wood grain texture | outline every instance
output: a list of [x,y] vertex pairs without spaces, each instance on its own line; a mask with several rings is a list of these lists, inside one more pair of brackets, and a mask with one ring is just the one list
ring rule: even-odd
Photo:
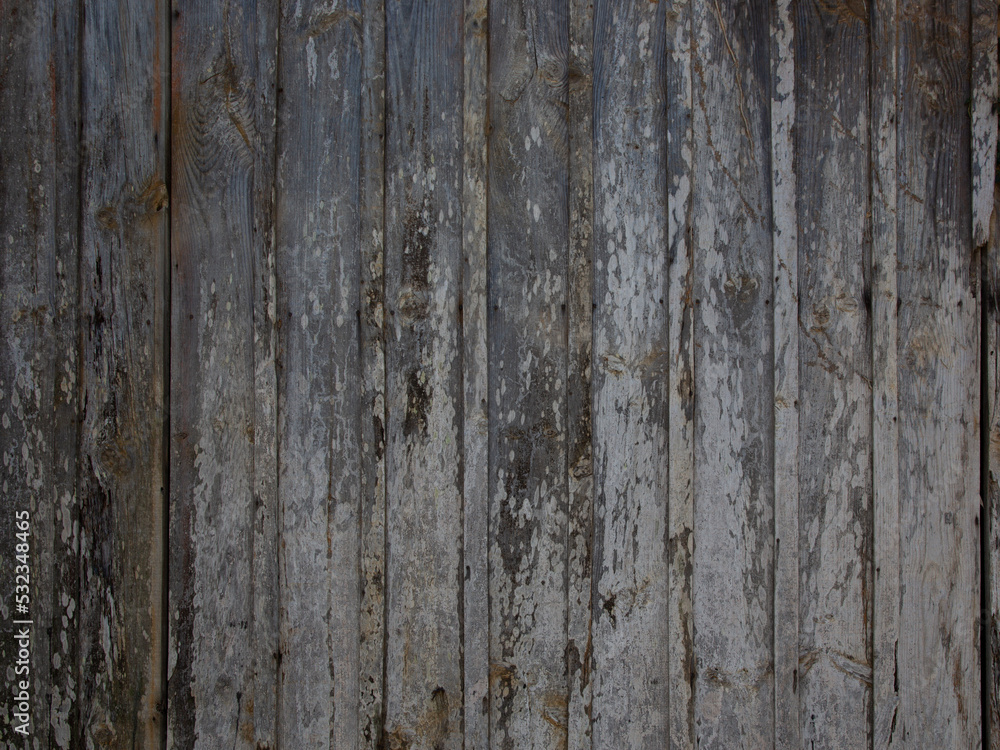
[[797,94],[796,64],[809,65],[803,58],[803,30],[792,21],[792,3],[783,1],[774,4],[771,17],[771,134],[772,266],[774,277],[773,333],[774,403],[774,567],[774,695],[775,747],[803,747],[799,712],[807,714],[810,707],[801,705],[799,661],[801,647],[799,565],[801,488],[800,483],[800,370],[799,332],[801,309],[799,251],[798,178],[794,137],[797,125]]
[[567,118],[568,5],[547,0],[526,0],[512,4],[490,2],[489,61],[490,68],[489,213],[489,369],[490,593],[491,745],[496,748],[540,748],[564,745],[567,733],[566,627],[567,455],[567,342],[566,313],[568,257],[568,141]]
[[898,219],[899,442],[900,636],[898,645],[899,727],[903,743],[950,747],[978,747],[981,740],[979,645],[979,373],[978,258],[971,253],[969,4],[961,2],[942,8],[930,2],[907,0],[899,4]]
[[900,516],[898,356],[899,336],[897,314],[899,304],[897,274],[898,263],[897,114],[897,0],[876,0],[871,5],[870,30],[871,172],[870,176],[872,253],[872,417],[874,598],[872,627],[873,705],[872,746],[878,750],[900,747],[898,650],[900,634]]
[[487,37],[489,17],[487,0],[468,0],[465,4],[464,37],[462,246],[463,250],[461,323],[464,395],[462,436],[463,442],[463,613],[462,623],[464,698],[464,750],[487,750],[489,746],[489,583],[488,538],[489,511],[488,442],[487,247],[487,144],[488,132],[487,103],[488,81]]
[[[2,599],[0,603],[0,672],[6,676],[0,743],[10,748],[32,746],[21,730],[31,733],[36,747],[68,747],[77,710],[77,666],[79,594],[78,572],[79,530],[76,520],[77,357],[78,163],[75,138],[68,145],[63,122],[78,126],[76,59],[67,57],[59,42],[79,53],[77,27],[67,37],[63,11],[46,2],[7,3],[0,16],[0,227],[0,485],[3,492],[0,538]],[[27,627],[31,645],[14,640]],[[17,703],[27,701],[26,715]]]
[[83,31],[82,140],[80,302],[83,328],[81,359],[81,429],[79,467],[81,586],[80,618],[81,742],[87,746],[154,748],[160,746],[162,722],[162,623],[164,482],[163,430],[165,385],[164,349],[166,280],[166,142],[165,36],[161,32],[167,8],[159,3],[93,3],[85,10]]
[[172,747],[275,748],[277,728],[276,697],[280,661],[278,623],[276,415],[276,277],[273,228],[276,14],[272,5],[177,0],[173,11],[172,98],[172,295],[171,360],[170,650],[168,660],[168,745]]
[[284,7],[281,19],[275,222],[278,278],[279,359],[278,494],[280,527],[279,582],[281,605],[280,741],[284,746],[317,748],[352,747],[359,738],[359,682],[360,438],[361,370],[359,366],[360,198],[359,180],[362,96],[361,1],[336,6],[307,2]]
[[462,446],[463,408],[461,323],[463,202],[463,8],[459,3],[414,2],[386,4],[386,189],[385,292],[389,318],[386,334],[386,461],[387,547],[385,729],[388,747],[461,748],[463,707],[461,618],[463,598],[462,539]]
[[976,0],[972,5],[972,243],[980,255],[983,284],[982,311],[982,393],[984,460],[982,489],[982,585],[985,589],[982,630],[982,674],[984,747],[1000,746],[1000,598],[1000,523],[997,519],[1000,496],[997,479],[1000,468],[1000,421],[997,359],[998,337],[996,304],[1000,278],[997,238],[998,202],[1000,196],[996,184],[996,163],[998,128],[998,80],[1000,73],[997,54],[998,4]]
[[694,154],[692,57],[692,3],[684,0],[673,4],[666,17],[667,212],[669,356],[668,423],[668,551],[669,555],[668,672],[669,748],[692,748],[696,741],[694,690],[695,674],[693,599],[694,509],[694,296],[693,292],[694,246],[692,235],[692,198]]
[[630,8],[598,0],[594,9],[594,327],[592,384],[594,467],[593,631],[593,742],[597,748],[619,743],[635,748],[663,747],[667,737],[668,612],[667,507],[667,395],[669,355],[664,346],[668,333],[666,256],[662,251],[666,236],[666,155],[664,82],[665,54],[665,4],[643,4]]
[[385,459],[385,317],[384,292],[385,17],[383,0],[364,0],[361,31],[363,59],[361,105],[360,203],[361,207],[360,336],[362,379],[361,410],[361,521],[359,697],[359,748],[374,750],[382,743],[384,681],[385,677],[385,547],[386,511]]
[[[870,285],[868,231],[869,200],[868,41],[867,18],[861,6],[849,3],[832,6],[802,2],[795,16],[795,156],[797,165],[798,286],[799,430],[798,463],[799,513],[797,534],[800,578],[798,693],[802,745],[868,748],[870,743],[871,670],[870,649],[872,573],[871,541],[872,513]],[[782,450],[776,437],[776,462]]]
[[566,671],[568,679],[567,749],[578,750],[593,747],[591,728],[593,675],[592,616],[593,476],[591,372],[593,332],[593,232],[594,210],[593,183],[593,2],[589,0],[572,0],[569,9],[568,129],[569,137],[569,259],[567,301],[567,446],[568,453],[567,568],[567,612]]
[[765,3],[734,3],[713,1],[693,7],[694,133],[693,241],[694,245],[695,342],[694,595],[697,741],[703,747],[761,747],[774,743],[773,610],[773,461],[772,282],[769,115],[770,80],[769,5]]

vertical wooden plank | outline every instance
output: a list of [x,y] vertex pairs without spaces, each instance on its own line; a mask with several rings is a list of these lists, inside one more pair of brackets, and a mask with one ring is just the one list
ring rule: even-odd
[[280,660],[277,626],[276,407],[275,363],[276,291],[273,221],[276,13],[273,5],[175,0],[173,13],[172,96],[172,297],[171,363],[170,650],[168,662],[169,747],[275,748],[277,664]]
[[487,255],[487,176],[488,0],[466,0],[464,21],[463,174],[462,220],[463,224],[462,311],[461,317],[464,395],[463,416],[463,615],[464,750],[487,750],[489,746],[489,691],[488,444]]
[[982,636],[984,747],[1000,746],[1000,597],[1000,523],[997,516],[1000,499],[998,476],[1000,469],[1000,421],[997,362],[998,340],[996,303],[1000,278],[997,239],[998,201],[1000,194],[996,189],[996,162],[998,131],[998,44],[998,4],[987,0],[974,0],[972,7],[972,242],[982,257],[983,291],[982,343],[984,356],[982,405],[985,418],[983,424],[984,459],[982,491],[984,507],[981,532],[984,538],[982,584],[985,588]]
[[360,238],[359,191],[362,49],[360,0],[331,7],[322,2],[303,2],[285,6],[281,15],[275,221],[278,286],[280,423],[278,430],[279,581],[281,602],[280,742],[287,747],[350,748],[358,741],[359,678],[360,410],[359,324]]
[[[79,711],[79,621],[80,607],[79,508],[77,492],[80,397],[78,372],[80,348],[79,302],[80,298],[80,174],[81,15],[77,1],[49,3],[54,40],[49,85],[55,108],[55,243],[53,305],[54,376],[52,425],[56,435],[53,440],[51,506],[53,514],[51,536],[53,566],[50,613],[51,631],[48,660],[51,665],[48,712],[41,717],[46,722],[49,748],[69,748],[81,745]],[[165,285],[167,269],[158,268],[159,282]],[[161,57],[161,73],[165,71],[166,57]],[[165,329],[166,319],[161,319],[158,326]],[[160,123],[162,133],[168,124]]]
[[899,437],[897,283],[898,250],[897,215],[897,0],[873,0],[870,17],[871,152],[870,192],[872,204],[872,366],[873,412],[872,417],[874,597],[872,654],[873,662],[873,749],[878,750],[900,747],[898,652],[900,630]]
[[567,377],[566,316],[569,228],[567,185],[568,154],[567,105],[568,5],[552,0],[524,0],[513,4],[491,2],[489,43],[491,135],[489,145],[489,385],[490,575],[491,743],[496,749],[563,746],[567,733],[566,627]]
[[462,603],[462,445],[463,405],[460,308],[462,286],[463,42],[463,8],[461,3],[409,2],[386,4],[386,302],[389,312],[386,354],[387,599],[386,740],[390,746],[457,748],[462,744],[463,697],[460,618]]
[[669,333],[668,451],[669,503],[668,513],[669,553],[668,675],[670,748],[690,748],[696,743],[694,690],[695,672],[693,603],[694,501],[694,356],[693,319],[694,305],[693,282],[694,246],[692,239],[692,183],[694,165],[692,59],[692,8],[689,0],[681,0],[672,4],[666,15],[667,176],[668,305]]
[[384,235],[385,65],[385,23],[384,0],[363,0],[362,27],[361,152],[360,156],[361,254],[360,282],[362,395],[361,406],[361,562],[359,685],[359,749],[376,750],[382,741],[385,664],[385,531],[386,522],[385,444]]
[[770,119],[767,104],[770,97],[769,3],[712,1],[694,6],[694,177],[693,216],[695,320],[695,485],[694,528],[699,531],[694,546],[694,594],[697,740],[702,747],[762,747],[772,745],[774,728],[773,632],[773,384],[771,338],[772,256],[770,194]]
[[[868,225],[869,127],[868,18],[863,5],[850,2],[831,6],[811,3],[798,4],[795,19],[795,156],[797,165],[798,283],[799,296],[797,308],[799,392],[799,489],[798,560],[800,568],[799,698],[801,709],[801,743],[866,749],[870,746],[871,666],[870,654],[872,437]],[[778,442],[775,460],[785,451]],[[775,211],[783,201],[775,194]]]
[[87,5],[84,13],[82,106],[84,155],[82,164],[80,305],[83,318],[80,468],[81,547],[80,660],[82,741],[88,745],[153,748],[161,743],[162,710],[161,618],[164,467],[163,463],[164,351],[167,189],[165,184],[166,106],[161,67],[167,54],[162,28],[167,10],[161,2],[144,4],[99,2]]
[[591,637],[592,609],[593,474],[591,376],[593,325],[593,29],[593,0],[571,0],[569,11],[568,131],[569,135],[569,267],[567,298],[567,438],[568,442],[567,583],[567,674],[568,678],[567,747],[571,750],[582,750],[593,746],[591,733],[593,654]]
[[945,7],[921,0],[905,0],[900,4],[898,101],[899,255],[898,259],[900,552],[900,636],[898,645],[899,721],[903,742],[940,747],[978,747],[981,740],[979,645],[979,380],[978,259],[971,256],[969,4],[961,1]]
[[668,331],[666,256],[661,250],[666,237],[664,55],[665,3],[643,3],[630,8],[597,0],[594,10],[594,302],[593,433],[594,459],[593,640],[593,742],[599,748],[619,742],[635,748],[663,747],[667,738],[667,464],[663,459],[667,446],[667,376],[670,357],[664,347]]
[[775,747],[801,747],[799,674],[800,624],[799,550],[800,546],[800,441],[799,434],[800,354],[799,347],[800,299],[798,252],[797,178],[793,136],[796,126],[796,61],[801,60],[803,36],[793,24],[790,1],[780,0],[772,10],[771,91],[771,195],[774,290],[773,349],[774,387],[774,556],[774,668],[775,690],[774,695]]
[[[76,627],[71,632],[73,643],[64,650],[51,636],[67,634],[61,622],[69,599],[77,612],[79,588],[61,574],[75,562],[76,530],[56,528],[64,505],[72,513],[76,467],[76,318],[65,311],[75,310],[77,270],[75,223],[67,228],[60,158],[65,155],[60,117],[76,124],[75,97],[68,99],[55,77],[65,71],[70,85],[79,85],[58,49],[55,8],[48,2],[14,2],[4,7],[0,19],[0,214],[0,483],[3,494],[0,542],[3,563],[0,567],[0,666],[5,694],[0,740],[7,747],[37,746],[49,747],[56,738],[50,723],[50,689],[56,711],[55,722],[64,721],[74,707],[76,676]],[[76,189],[79,178],[74,169],[70,184]]]

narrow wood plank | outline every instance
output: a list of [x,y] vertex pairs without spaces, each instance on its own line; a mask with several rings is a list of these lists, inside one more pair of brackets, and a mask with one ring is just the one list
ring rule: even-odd
[[998,3],[982,0],[974,0],[972,7],[972,241],[981,258],[983,285],[983,390],[982,394],[984,458],[982,489],[983,512],[981,522],[983,557],[982,585],[986,588],[982,628],[982,688],[984,692],[984,747],[1000,746],[1000,619],[1000,523],[997,519],[1000,496],[997,479],[1000,468],[1000,419],[998,410],[997,369],[998,340],[996,303],[1000,276],[997,241],[998,200],[1000,193],[996,188],[996,161],[998,130],[998,56]]
[[278,290],[280,403],[278,497],[280,525],[279,578],[281,606],[280,743],[288,747],[352,748],[358,740],[359,679],[360,439],[361,369],[359,363],[360,206],[359,183],[362,64],[361,1],[340,3],[334,10],[323,2],[303,2],[283,8],[279,31],[279,81],[275,219]]
[[773,291],[769,161],[770,11],[769,3],[714,0],[694,6],[694,175],[693,216],[695,320],[695,485],[694,528],[698,531],[694,548],[694,594],[697,741],[702,748],[764,747],[773,744],[774,718],[773,625],[773,398],[771,298]]
[[463,694],[460,621],[462,601],[462,445],[463,403],[460,308],[462,287],[463,41],[463,9],[460,3],[387,3],[386,8],[386,303],[389,313],[386,353],[387,652],[385,733],[388,746],[458,748],[462,743]]
[[666,15],[667,176],[668,307],[670,354],[668,404],[668,468],[669,484],[668,533],[669,570],[668,659],[669,748],[690,748],[696,743],[694,690],[695,672],[693,602],[694,502],[694,353],[693,323],[694,303],[693,285],[694,245],[692,241],[692,182],[694,169],[692,55],[692,6],[688,0],[681,0],[672,4]]
[[491,745],[496,748],[536,748],[562,746],[567,740],[566,618],[567,462],[567,342],[566,315],[569,238],[567,92],[568,4],[552,0],[526,0],[513,4],[491,1],[489,39],[491,137],[489,144],[489,387],[490,573]]
[[488,468],[489,427],[488,414],[487,285],[487,114],[488,64],[487,33],[489,20],[487,0],[466,0],[464,21],[463,170],[462,222],[463,226],[462,309],[461,317],[464,394],[463,417],[463,612],[464,750],[489,750],[489,602],[488,527],[489,523]]
[[180,0],[174,4],[172,70],[172,323],[171,327],[170,646],[168,665],[168,747],[274,748],[276,740],[276,691],[279,664],[276,475],[276,284],[273,228],[276,14],[273,6]]
[[[800,589],[799,585],[800,513],[800,347],[799,222],[795,152],[797,69],[809,64],[802,60],[804,30],[793,24],[791,3],[783,0],[774,5],[771,18],[772,38],[771,65],[771,195],[774,290],[773,349],[774,385],[774,490],[775,494],[774,547],[775,560],[774,625],[775,690],[774,695],[775,747],[801,747],[803,740],[800,724],[800,708],[808,715],[808,706],[800,707],[799,676],[800,629],[808,630],[809,622],[800,627]],[[804,2],[798,8],[800,15],[809,13]]]
[[971,259],[970,89],[969,3],[957,2],[945,7],[921,0],[903,0],[899,15],[899,110],[897,119],[899,196],[898,319],[899,340],[900,636],[898,645],[899,723],[904,743],[940,747],[978,747],[981,740],[979,644],[979,371],[978,262]]
[[668,332],[666,255],[661,250],[666,237],[665,38],[664,2],[626,7],[597,0],[594,9],[594,309],[593,430],[594,462],[593,637],[593,742],[598,748],[620,743],[636,748],[663,747],[667,738],[667,627],[668,623],[667,536],[667,393],[669,356],[664,347]]
[[[798,303],[791,311],[798,334],[799,414],[798,486],[800,495],[796,558],[801,571],[798,650],[798,680],[802,746],[870,747],[871,668],[870,647],[872,572],[872,428],[870,284],[868,234],[870,156],[868,42],[868,17],[863,4],[845,3],[831,6],[799,3],[795,18],[795,157],[797,165]],[[775,461],[788,450],[776,439]],[[775,193],[776,214],[784,200]]]
[[360,690],[358,747],[367,750],[380,748],[382,740],[385,663],[385,530],[386,526],[385,465],[385,344],[384,269],[385,21],[384,0],[364,0],[361,32],[363,61],[361,100],[361,256],[360,282],[362,395],[361,412],[361,570],[359,682]]
[[569,503],[567,517],[567,674],[568,678],[567,749],[582,750],[593,746],[591,733],[593,654],[591,637],[592,599],[593,476],[591,374],[593,327],[593,24],[593,4],[591,0],[572,0],[569,9],[569,47],[568,98],[570,235],[567,313],[567,389],[568,491]]
[[81,380],[80,504],[81,544],[80,660],[82,741],[88,745],[156,747],[161,743],[162,711],[161,616],[164,481],[163,430],[165,385],[164,350],[167,206],[165,96],[162,74],[167,51],[161,29],[167,12],[164,3],[101,3],[90,4],[83,18],[82,136],[85,147],[82,164],[80,301],[83,318]]
[[[51,636],[49,641],[48,712],[40,715],[47,728],[48,748],[67,748],[81,746],[79,710],[79,622],[80,606],[79,508],[77,490],[79,429],[80,279],[80,101],[81,87],[80,52],[82,43],[79,4],[73,0],[58,3],[53,0],[47,6],[54,36],[53,58],[49,73],[49,88],[55,104],[55,241],[52,333],[54,348],[53,417],[52,489],[50,499],[54,522],[51,528],[53,570],[51,579],[50,608]],[[166,268],[156,269],[161,283],[166,283]],[[160,132],[165,132],[168,123],[159,124]],[[166,320],[159,321],[161,331],[166,327]]]
[[898,257],[897,122],[897,0],[873,0],[870,17],[871,171],[870,175],[872,255],[872,367],[873,411],[872,418],[874,595],[872,652],[873,676],[873,710],[872,747],[878,750],[900,747],[898,656],[900,629],[899,429],[898,368]]

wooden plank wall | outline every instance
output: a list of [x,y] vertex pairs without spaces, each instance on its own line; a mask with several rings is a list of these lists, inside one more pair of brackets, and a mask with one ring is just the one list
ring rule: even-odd
[[3,0],[0,4],[0,659],[0,744],[13,748],[466,748],[960,748],[1000,746],[1000,378],[997,4],[991,0],[658,0],[247,0]]

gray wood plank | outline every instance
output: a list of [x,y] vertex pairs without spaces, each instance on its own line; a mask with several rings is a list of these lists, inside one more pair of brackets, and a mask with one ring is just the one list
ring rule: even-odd
[[151,748],[160,746],[162,723],[162,623],[164,463],[165,334],[167,209],[166,160],[168,92],[163,85],[166,59],[166,3],[97,3],[89,4],[84,15],[82,62],[82,141],[80,306],[82,315],[80,476],[79,480],[81,580],[80,629],[81,741],[86,745]]
[[694,247],[692,240],[692,185],[694,158],[692,63],[692,6],[688,0],[673,3],[666,15],[667,211],[669,355],[668,426],[668,535],[669,569],[668,664],[669,748],[690,748],[696,743],[694,690],[695,672],[693,602],[694,500],[694,351],[693,328],[694,299],[693,288]]
[[[800,168],[797,174],[798,275],[799,473],[798,561],[801,571],[798,695],[803,746],[870,747],[871,670],[870,647],[872,572],[871,333],[868,222],[869,205],[868,18],[862,6],[800,3],[795,16],[795,159]],[[776,439],[776,462],[783,450]]]
[[385,23],[384,0],[364,0],[361,27],[363,63],[361,102],[362,120],[360,165],[361,185],[360,353],[362,372],[361,429],[361,564],[359,686],[359,748],[376,750],[382,741],[385,652],[385,539],[386,517],[385,477],[385,384],[384,231],[385,67]]
[[694,608],[697,682],[695,687],[697,741],[704,748],[764,747],[773,744],[774,721],[773,638],[773,460],[772,277],[769,116],[770,78],[769,3],[713,1],[693,6],[694,134],[693,216],[695,321],[695,403]]
[[593,395],[594,509],[593,590],[593,743],[599,748],[621,743],[634,748],[662,747],[667,741],[668,607],[667,510],[667,394],[669,355],[664,346],[668,336],[666,254],[662,250],[666,238],[665,35],[665,3],[645,3],[627,7],[599,0],[594,5],[594,287]]
[[280,741],[285,747],[352,748],[359,739],[359,682],[360,438],[361,370],[359,364],[360,200],[359,190],[362,101],[361,1],[330,7],[324,2],[303,2],[284,7],[281,17],[275,220],[278,299],[280,373],[278,379],[281,418],[278,431],[279,577],[281,608]]
[[899,7],[898,152],[898,238],[899,332],[900,636],[898,644],[899,726],[903,743],[940,747],[978,747],[981,740],[979,645],[979,376],[978,261],[970,264],[971,230],[969,4],[963,1],[944,7],[920,0],[904,0]]
[[462,222],[463,226],[462,308],[461,321],[464,393],[463,418],[463,629],[464,750],[489,750],[489,607],[488,527],[489,521],[488,434],[487,265],[487,101],[488,77],[487,54],[488,0],[467,0],[464,19],[463,168]]
[[982,584],[985,588],[982,635],[984,710],[984,745],[995,747],[1000,743],[1000,607],[1000,524],[997,515],[1000,499],[997,479],[1000,468],[1000,421],[997,362],[998,340],[996,301],[1000,276],[997,241],[998,200],[1000,195],[996,188],[996,163],[998,128],[998,59],[997,55],[998,3],[982,0],[973,0],[972,13],[972,243],[980,255],[983,283],[983,327],[981,331],[983,350],[983,428],[984,457],[982,491],[983,511],[981,526],[983,557]]
[[[40,715],[47,726],[48,748],[67,748],[81,746],[78,693],[79,619],[80,605],[79,508],[76,488],[78,471],[79,362],[80,178],[80,39],[79,7],[76,1],[53,2],[48,5],[54,37],[49,83],[55,103],[55,240],[52,336],[55,351],[52,424],[55,434],[53,439],[51,508],[53,513],[51,535],[53,572],[49,591],[51,632],[49,643],[48,710]],[[162,284],[167,271],[158,269]],[[165,330],[166,320],[160,320],[160,330]]]
[[773,352],[774,382],[774,477],[775,517],[774,521],[775,587],[774,597],[775,747],[802,747],[800,727],[799,659],[800,643],[799,531],[800,527],[800,364],[799,337],[800,313],[799,245],[795,135],[796,127],[796,61],[801,59],[803,35],[793,23],[791,3],[783,0],[774,5],[771,18],[772,38],[771,63],[771,136],[772,230],[774,287]]
[[[53,5],[46,2],[18,2],[5,5],[0,21],[0,253],[0,484],[3,494],[0,540],[2,599],[0,603],[0,663],[6,694],[0,740],[5,747],[54,747],[71,740],[70,718],[76,715],[79,590],[77,576],[78,528],[62,526],[63,514],[75,514],[77,384],[76,379],[77,337],[76,311],[78,250],[75,192],[79,184],[75,151],[63,165],[66,143],[61,118],[78,126],[77,98],[68,96],[56,73],[65,73],[70,85],[80,85],[58,45],[60,31]],[[63,180],[69,170],[73,195],[67,202]],[[25,629],[30,637],[27,643],[14,639]],[[69,47],[77,51],[75,28]]]
[[569,47],[568,98],[570,235],[567,301],[567,393],[568,506],[567,519],[567,674],[568,678],[567,749],[576,750],[593,747],[591,727],[593,655],[591,635],[592,603],[593,474],[591,376],[593,325],[593,48],[593,3],[589,0],[572,0],[569,9]]
[[168,664],[168,746],[176,747],[275,748],[277,670],[281,659],[278,638],[276,463],[276,281],[273,228],[276,14],[273,6],[180,0],[174,4],[172,70],[172,324],[171,328],[170,645]]
[[560,746],[567,742],[566,616],[567,466],[567,338],[566,315],[569,238],[567,91],[568,5],[549,0],[513,3],[491,2],[489,35],[490,97],[488,268],[489,307],[490,655],[491,682],[490,719],[491,745],[496,748],[538,748]]
[[875,0],[871,6],[870,25],[871,172],[870,176],[872,252],[872,414],[874,600],[872,631],[873,697],[872,747],[878,750],[900,747],[898,660],[900,629],[899,436],[897,282],[898,252],[897,207],[897,56],[896,41],[897,13],[896,0]]
[[462,447],[463,403],[460,308],[462,288],[463,40],[463,6],[457,3],[387,3],[386,8],[386,187],[385,292],[389,318],[386,334],[386,466],[387,546],[385,730],[389,746],[457,748],[462,744],[463,693],[461,648],[462,566]]

